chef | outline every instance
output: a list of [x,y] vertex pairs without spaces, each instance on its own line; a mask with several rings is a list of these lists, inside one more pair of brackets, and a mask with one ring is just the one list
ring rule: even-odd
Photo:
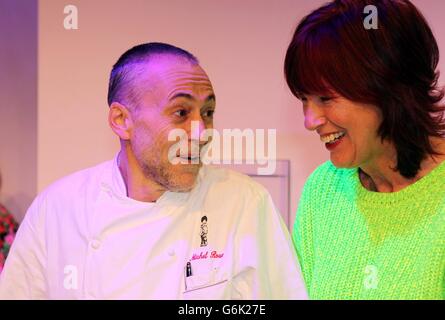
[[[121,56],[111,71],[108,96],[109,110],[108,122],[113,132],[119,137],[121,148],[114,159],[63,178],[47,188],[32,203],[20,227],[0,279],[0,299],[305,299],[306,295],[297,260],[288,232],[267,191],[248,177],[232,171],[206,166],[196,160],[209,142],[198,139],[200,131],[212,128],[216,100],[210,80],[193,55],[182,49],[163,43],[147,43],[132,48]],[[176,129],[186,130],[191,151],[172,155],[183,161],[176,161],[168,151],[178,142],[168,140],[169,132]],[[191,126],[191,121],[195,121],[200,125]],[[192,127],[198,132],[190,132]]]

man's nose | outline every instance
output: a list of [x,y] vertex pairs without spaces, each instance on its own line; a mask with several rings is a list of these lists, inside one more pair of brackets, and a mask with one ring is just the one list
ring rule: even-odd
[[304,125],[307,130],[314,131],[327,122],[326,118],[321,108],[312,103],[308,103],[305,108],[304,115]]
[[191,140],[196,140],[196,141],[200,140],[200,137],[203,132],[206,128],[204,121],[201,116],[200,114],[199,116],[193,117],[191,124],[191,133],[190,131],[191,136]]

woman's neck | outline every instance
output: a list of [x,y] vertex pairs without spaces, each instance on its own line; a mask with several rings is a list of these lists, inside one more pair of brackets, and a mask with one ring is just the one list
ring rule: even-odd
[[370,191],[381,192],[397,192],[414,183],[429,173],[443,161],[445,160],[445,139],[441,138],[431,138],[430,140],[434,150],[440,154],[436,155],[428,155],[421,163],[420,169],[414,178],[407,178],[401,175],[400,172],[395,170],[397,166],[395,147],[393,151],[394,152],[386,153],[380,158],[360,166],[359,171],[360,180],[363,186]]

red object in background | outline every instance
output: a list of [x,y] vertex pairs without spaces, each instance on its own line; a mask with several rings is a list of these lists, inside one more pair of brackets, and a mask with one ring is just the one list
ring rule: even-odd
[[13,217],[4,206],[0,204],[0,272],[2,271],[3,267],[13,241],[15,237],[15,234],[18,228],[18,224]]

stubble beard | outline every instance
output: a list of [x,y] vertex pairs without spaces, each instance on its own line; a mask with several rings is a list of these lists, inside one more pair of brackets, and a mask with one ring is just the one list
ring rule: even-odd
[[[198,169],[190,170],[189,172],[185,173],[180,173],[176,172],[172,169],[177,166],[182,166],[182,164],[175,165],[171,164],[167,161],[157,161],[150,157],[151,158],[145,161],[141,161],[141,167],[145,177],[155,182],[163,187],[168,190],[174,192],[188,192],[193,188],[196,183],[197,178],[201,164],[200,164]],[[189,175],[190,174],[194,175],[193,182],[187,181],[183,181],[182,175],[186,175],[185,174]],[[196,174],[194,171],[196,170]]]

